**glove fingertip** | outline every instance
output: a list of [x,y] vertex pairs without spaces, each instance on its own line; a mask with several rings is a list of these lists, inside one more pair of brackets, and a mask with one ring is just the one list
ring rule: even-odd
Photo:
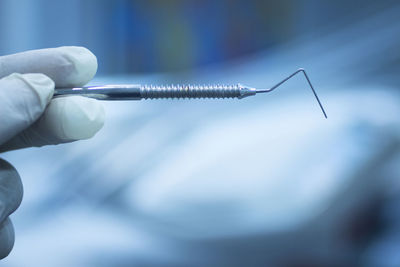
[[77,96],[67,97],[57,98],[52,101],[46,113],[46,115],[51,122],[52,120],[52,127],[55,131],[55,135],[63,141],[88,139],[92,137],[103,127],[105,119],[105,112],[104,108],[99,101],[93,99]]
[[56,48],[62,51],[63,56],[71,63],[73,67],[73,71],[70,72],[66,78],[66,85],[81,86],[89,82],[96,74],[98,65],[96,56],[89,50],[86,47],[68,46]]

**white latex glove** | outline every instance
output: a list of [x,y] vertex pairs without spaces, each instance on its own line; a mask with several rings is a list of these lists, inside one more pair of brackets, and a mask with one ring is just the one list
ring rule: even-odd
[[[97,70],[97,58],[88,50],[81,47],[61,47],[57,48],[29,51],[17,54],[0,57],[0,152],[27,147],[64,143],[92,137],[103,126],[105,115],[102,105],[97,100],[76,96],[52,99],[54,87],[71,87],[82,86],[92,79]],[[8,217],[20,204],[22,197],[22,184],[16,170],[6,162],[0,159],[0,258],[7,256],[11,250],[14,242],[14,233],[12,225]]]

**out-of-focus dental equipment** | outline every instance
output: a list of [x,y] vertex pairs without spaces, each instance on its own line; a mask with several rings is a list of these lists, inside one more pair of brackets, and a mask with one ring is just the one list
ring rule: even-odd
[[259,93],[267,93],[272,91],[294,76],[299,73],[303,73],[326,119],[327,117],[326,113],[311,83],[309,78],[304,69],[301,68],[296,71],[275,85],[267,89],[258,89],[242,85],[243,84],[229,85],[174,85],[162,86],[131,84],[109,85],[92,86],[71,88],[55,88],[54,97],[57,97],[67,95],[79,95],[100,100],[132,100],[151,99],[174,98],[236,98],[240,99],[249,96],[253,96]]

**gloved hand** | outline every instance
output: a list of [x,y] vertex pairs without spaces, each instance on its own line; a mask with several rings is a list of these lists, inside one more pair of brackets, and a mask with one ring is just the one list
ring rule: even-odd
[[[61,47],[57,48],[29,51],[17,54],[0,57],[0,152],[29,147],[36,147],[51,144],[59,144],[92,137],[103,126],[105,114],[102,105],[96,100],[77,96],[63,97],[52,99],[54,87],[73,87],[82,86],[92,79],[97,70],[97,58],[88,50],[81,47]],[[22,184],[19,176],[15,169],[7,162],[0,160],[0,258],[6,257],[12,249],[14,242],[14,233],[12,224],[8,216],[16,210],[22,199]]]

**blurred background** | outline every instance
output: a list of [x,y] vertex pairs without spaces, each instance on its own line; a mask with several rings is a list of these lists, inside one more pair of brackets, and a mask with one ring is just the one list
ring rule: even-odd
[[400,103],[399,99],[400,69],[400,5],[399,1],[237,0],[186,0],[110,1],[80,0],[58,1],[0,0],[0,56],[26,50],[69,45],[85,46],[95,53],[99,62],[98,74],[90,84],[123,83],[241,83],[256,87],[269,87],[300,67],[306,69],[328,113],[328,120],[324,119],[303,77],[297,76],[273,93],[241,100],[171,100],[105,103],[107,119],[104,129],[90,140],[70,144],[8,152],[1,155],[18,169],[25,186],[24,202],[13,216],[17,238],[13,252],[0,265],[7,266],[273,266],[281,267],[322,266],[400,266]]

